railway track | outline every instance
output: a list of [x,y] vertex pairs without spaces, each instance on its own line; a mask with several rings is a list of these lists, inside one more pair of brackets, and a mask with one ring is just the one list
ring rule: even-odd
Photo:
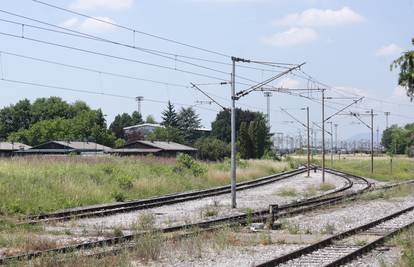
[[[414,206],[412,206],[371,222],[354,228],[327,238],[303,248],[294,251],[290,253],[255,266],[260,267],[280,266],[285,267],[291,266],[293,267],[297,266],[318,267],[323,266],[327,267],[340,266],[350,262],[356,258],[384,243],[386,240],[407,228],[414,225]],[[361,244],[355,241],[356,237],[370,236],[371,241]]]
[[[213,196],[230,193],[230,186],[223,186],[215,188],[168,195],[153,198],[116,203],[91,206],[72,209],[58,212],[28,216],[17,224],[31,224],[44,223],[56,221],[65,221],[77,218],[95,217],[104,216],[127,212],[152,208],[161,206],[174,204]],[[240,191],[257,187],[284,180],[307,171],[306,167],[298,169],[264,177],[255,180],[239,183],[237,185],[237,191]],[[347,189],[342,188],[341,190],[345,190]]]
[[[347,182],[344,186],[327,194],[318,196],[288,204],[279,206],[279,216],[288,216],[304,212],[328,205],[332,205],[345,199],[349,196],[355,195],[370,188],[371,184],[364,178],[347,174],[340,172],[329,170],[332,174],[337,174],[344,178]],[[122,246],[131,246],[131,242],[144,233],[132,234],[119,237],[107,238],[102,240],[90,242],[53,249],[22,254],[8,257],[0,258],[0,265],[11,261],[28,260],[38,257],[50,254],[68,253],[81,250],[88,250],[99,247],[118,246],[122,243]],[[162,228],[156,230],[162,233],[171,233],[181,231],[185,231],[189,229],[198,229],[207,230],[220,225],[245,225],[247,221],[258,222],[265,222],[269,216],[269,209],[264,209],[255,211],[250,214],[235,215],[212,219],[194,223]],[[358,192],[339,194],[352,188],[354,181],[364,181],[366,185],[363,189],[356,191]],[[278,175],[279,178],[285,177],[286,178],[296,174],[296,172],[302,173],[307,169],[290,172]]]

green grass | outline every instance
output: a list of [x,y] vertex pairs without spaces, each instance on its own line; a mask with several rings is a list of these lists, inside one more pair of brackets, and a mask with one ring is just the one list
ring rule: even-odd
[[[332,168],[354,174],[360,176],[372,178],[381,181],[398,181],[414,179],[414,158],[410,158],[403,156],[398,156],[393,158],[393,172],[390,171],[390,158],[386,156],[374,157],[374,174],[371,173],[371,160],[369,155],[341,155],[341,159],[339,160],[336,154],[332,167],[329,156],[326,160],[326,167]],[[320,155],[315,156],[314,163],[321,165]],[[296,159],[300,159],[303,161],[304,159],[298,156]]]
[[[179,168],[175,159],[150,157],[130,157],[126,158],[112,157],[83,157],[79,156],[57,157],[36,157],[0,159],[0,215],[31,214],[46,212],[87,205],[132,199],[138,199],[191,190],[200,189],[229,184],[229,171],[230,167],[227,161],[220,163],[200,163],[208,171],[200,175],[195,175],[193,171]],[[290,169],[288,162],[282,162],[254,160],[250,161],[243,161],[244,166],[238,170],[238,181],[248,180]]]

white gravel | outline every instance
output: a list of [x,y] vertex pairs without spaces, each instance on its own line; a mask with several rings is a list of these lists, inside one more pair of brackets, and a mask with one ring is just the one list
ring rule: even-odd
[[303,214],[287,219],[290,224],[298,226],[301,231],[310,231],[313,233],[319,233],[324,231],[328,227],[334,230],[333,233],[341,232],[362,225],[390,214],[397,211],[408,207],[414,205],[414,195],[410,195],[409,197],[389,200],[382,199],[343,204],[342,208],[320,210],[305,214]]
[[[105,229],[117,227],[124,229],[131,229],[141,215],[145,213],[150,213],[156,215],[156,226],[167,226],[200,221],[214,217],[206,217],[206,210],[212,210],[217,213],[216,217],[240,214],[244,212],[249,208],[254,210],[266,208],[271,204],[278,204],[287,203],[302,197],[301,195],[311,186],[319,186],[321,181],[321,174],[312,172],[310,177],[306,177],[306,173],[267,185],[237,192],[237,199],[238,209],[231,209],[231,203],[230,194],[227,194],[165,206],[144,210],[103,217],[93,218],[86,218],[64,223],[58,223],[56,227],[67,227],[72,229]],[[326,174],[326,181],[338,187],[342,187],[345,183],[345,179],[330,174]],[[298,194],[297,196],[283,196],[279,195],[281,190],[294,188]],[[47,228],[51,229],[51,225]]]

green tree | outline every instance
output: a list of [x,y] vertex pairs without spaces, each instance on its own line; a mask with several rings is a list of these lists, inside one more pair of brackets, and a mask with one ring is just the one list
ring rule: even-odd
[[31,108],[32,112],[32,124],[44,120],[48,120],[55,119],[59,118],[66,119],[72,118],[77,115],[77,112],[80,112],[80,103],[76,104],[76,109],[66,102],[59,97],[51,97],[47,98],[39,98],[34,101]]
[[[212,124],[212,136],[217,138],[226,142],[231,142],[231,115],[229,110],[225,110],[218,113],[215,120]],[[241,123],[244,122],[249,123],[263,115],[259,112],[254,112],[247,110],[236,109],[236,132],[239,133]]]
[[156,141],[169,141],[179,143],[184,143],[184,139],[179,129],[172,127],[166,127],[164,128],[156,128],[153,132],[148,134],[146,137],[147,140]]
[[136,111],[134,111],[131,116],[127,113],[123,113],[116,116],[111,124],[109,128],[114,134],[117,138],[125,139],[124,132],[123,128],[143,123],[142,117],[140,113]]
[[155,119],[152,115],[148,115],[146,118],[146,123],[157,124],[156,120]]
[[167,127],[179,128],[178,127],[178,117],[173,104],[169,101],[168,100],[167,108],[162,113],[162,122],[161,124]]
[[249,124],[246,122],[242,122],[241,124],[239,133],[238,138],[238,150],[242,159],[249,159],[254,157],[254,148],[249,132]]
[[213,161],[222,160],[227,157],[230,157],[230,145],[216,138],[212,137],[204,137],[206,138],[201,138],[196,141],[194,145],[198,150],[197,154],[199,159],[205,160],[209,160]]
[[[398,84],[406,89],[407,96],[409,97],[412,102],[414,98],[414,51],[412,50],[413,51],[408,51],[404,53],[397,59],[391,64],[391,71],[395,68],[399,68],[400,70],[399,75]],[[414,45],[414,37],[412,40],[412,44]]]
[[197,133],[196,129],[200,128],[201,126],[201,120],[198,115],[192,107],[187,107],[189,108],[182,108],[178,114],[177,118],[178,120],[178,127],[181,131],[183,135],[186,144],[193,144],[194,142],[197,138]]
[[8,137],[10,133],[29,128],[32,122],[32,118],[31,105],[30,101],[26,99],[21,100],[14,105],[11,105],[0,110],[0,138],[4,139]]

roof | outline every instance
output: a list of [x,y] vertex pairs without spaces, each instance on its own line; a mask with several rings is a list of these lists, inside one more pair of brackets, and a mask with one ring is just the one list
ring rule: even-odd
[[125,130],[136,128],[149,127],[159,128],[163,128],[165,127],[159,124],[147,123],[143,123],[145,124],[139,124],[131,126],[125,127],[122,129]]
[[161,149],[155,149],[157,148],[151,149],[153,148],[148,149],[142,148],[123,148],[119,149],[112,149],[106,152],[111,153],[126,153],[124,154],[131,153],[156,153],[161,151]]
[[26,150],[32,147],[25,144],[17,142],[0,142],[0,150],[8,150],[12,151],[17,150]]
[[177,143],[173,142],[159,141],[152,141],[138,140],[128,144],[139,143],[156,148],[160,148],[158,149],[169,151],[167,150],[178,151],[197,151],[197,149],[187,146]]
[[71,141],[50,141],[48,142],[34,147],[31,149],[41,149],[40,147],[46,144],[52,143],[56,143],[61,145],[64,146],[70,147],[71,149],[80,150],[109,150],[112,148],[105,146],[101,145],[94,142],[89,142]]
[[26,154],[63,154],[76,153],[76,150],[74,149],[26,149],[28,150],[21,151],[17,151],[17,153]]

